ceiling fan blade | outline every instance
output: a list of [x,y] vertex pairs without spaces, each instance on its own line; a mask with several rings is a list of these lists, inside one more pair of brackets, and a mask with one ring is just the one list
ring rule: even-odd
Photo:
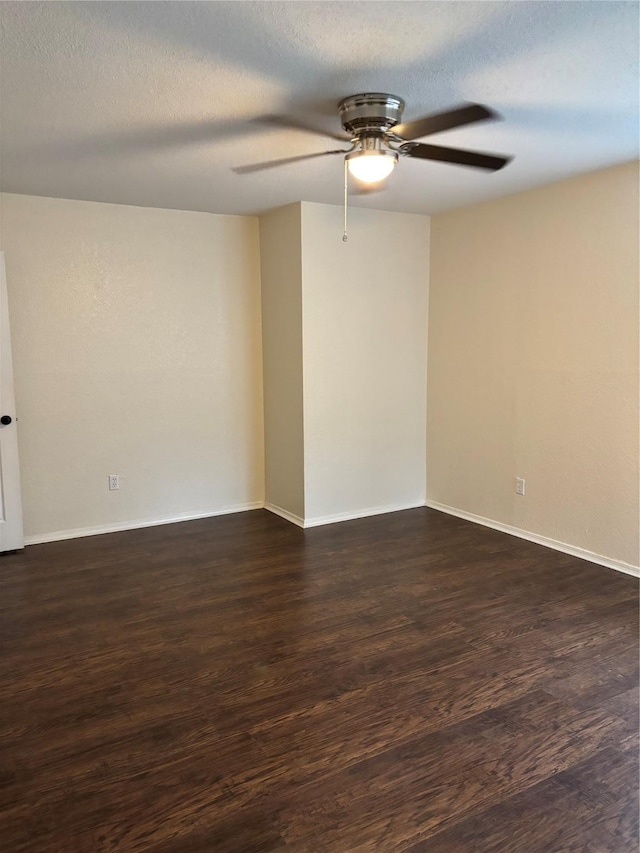
[[513,157],[495,155],[484,153],[419,143],[414,143],[404,149],[404,153],[411,157],[460,165],[492,171],[496,171],[502,168],[510,162]]
[[295,162],[321,157],[328,155],[341,154],[349,153],[349,149],[339,149],[316,153],[300,155],[243,166],[235,167],[231,170],[239,174],[244,174],[285,165]]
[[424,117],[411,122],[398,124],[391,128],[391,133],[407,140],[418,139],[428,135],[462,126],[480,121],[500,118],[499,114],[487,107],[479,104],[467,104],[454,109]]
[[292,117],[277,115],[265,115],[256,117],[250,121],[256,123],[284,129],[294,129],[313,134],[313,135],[327,137],[342,142],[350,142],[352,138],[343,133],[333,132],[318,128]]

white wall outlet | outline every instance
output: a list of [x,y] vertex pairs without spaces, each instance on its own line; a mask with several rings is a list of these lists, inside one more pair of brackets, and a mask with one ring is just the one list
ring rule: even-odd
[[516,478],[516,494],[521,496],[525,496],[525,482],[526,482],[524,478]]
[[109,483],[109,490],[119,490],[119,475],[115,474],[108,475]]

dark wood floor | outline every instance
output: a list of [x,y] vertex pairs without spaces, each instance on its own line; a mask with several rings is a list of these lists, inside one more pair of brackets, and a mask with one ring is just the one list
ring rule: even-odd
[[38,546],[0,560],[2,687],[0,798],[0,848],[7,853],[139,853],[279,852],[472,853],[635,853],[638,769],[638,585],[633,578],[423,508],[304,532],[264,511]]

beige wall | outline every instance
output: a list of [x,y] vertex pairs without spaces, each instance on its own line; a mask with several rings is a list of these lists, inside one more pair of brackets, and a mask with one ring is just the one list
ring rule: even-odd
[[429,267],[429,217],[354,208],[349,212],[349,241],[342,243],[342,207],[302,203],[302,235],[305,453],[305,510],[308,523],[348,515],[367,514],[372,511],[421,505],[425,497],[426,340]]
[[[13,346],[26,535],[35,536],[61,531],[239,508],[263,500],[263,463],[258,229],[257,219],[40,198],[6,194],[1,199],[0,243],[6,254]],[[107,474],[116,472],[122,476],[121,491],[108,492]]]
[[[429,331],[428,412],[428,499],[632,565],[638,565],[638,233],[638,165],[628,164],[433,218]],[[515,477],[526,477],[526,497],[515,495]]]
[[304,519],[304,457],[303,396],[301,238],[301,205],[297,203],[274,210],[260,218],[260,258],[261,262],[265,441],[265,499],[267,504]]
[[[0,209],[0,246],[6,253],[12,327],[26,531],[28,537],[216,512],[260,504],[264,497],[261,314],[263,329],[267,500],[310,523],[420,503],[424,499],[427,297],[429,286],[429,218],[352,208],[349,243],[341,243],[342,208],[301,202],[260,217],[260,240],[256,219],[50,199],[3,194]],[[626,165],[434,218],[432,229],[428,396],[428,500],[632,565],[638,560],[638,167]],[[107,474],[121,474],[121,491],[108,492]],[[527,496],[515,496],[515,476],[527,478]]]

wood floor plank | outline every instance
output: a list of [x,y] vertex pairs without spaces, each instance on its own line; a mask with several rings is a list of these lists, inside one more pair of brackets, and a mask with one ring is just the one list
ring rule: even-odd
[[460,853],[464,851],[480,853],[552,853],[631,853],[635,849],[630,840],[621,842],[606,831],[606,807],[595,810],[586,806],[572,793],[563,789],[551,778],[422,841],[406,849],[406,853]]
[[30,547],[0,560],[0,838],[7,853],[398,853],[492,853],[623,853],[637,849],[638,707],[638,591],[635,579],[430,510],[418,509],[303,531],[263,511]]
[[[284,837],[296,844],[302,844],[312,824],[323,839],[321,850],[337,850],[348,814],[350,837],[357,850],[373,844],[376,838],[385,850],[428,835],[469,813],[512,796],[568,768],[607,744],[619,744],[626,734],[625,724],[593,711],[589,716],[569,708],[539,690],[508,705],[486,711],[455,725],[409,740],[298,791],[291,810],[284,819],[289,825]],[[394,818],[391,824],[383,821],[391,812]],[[303,816],[294,820],[291,811]]]

